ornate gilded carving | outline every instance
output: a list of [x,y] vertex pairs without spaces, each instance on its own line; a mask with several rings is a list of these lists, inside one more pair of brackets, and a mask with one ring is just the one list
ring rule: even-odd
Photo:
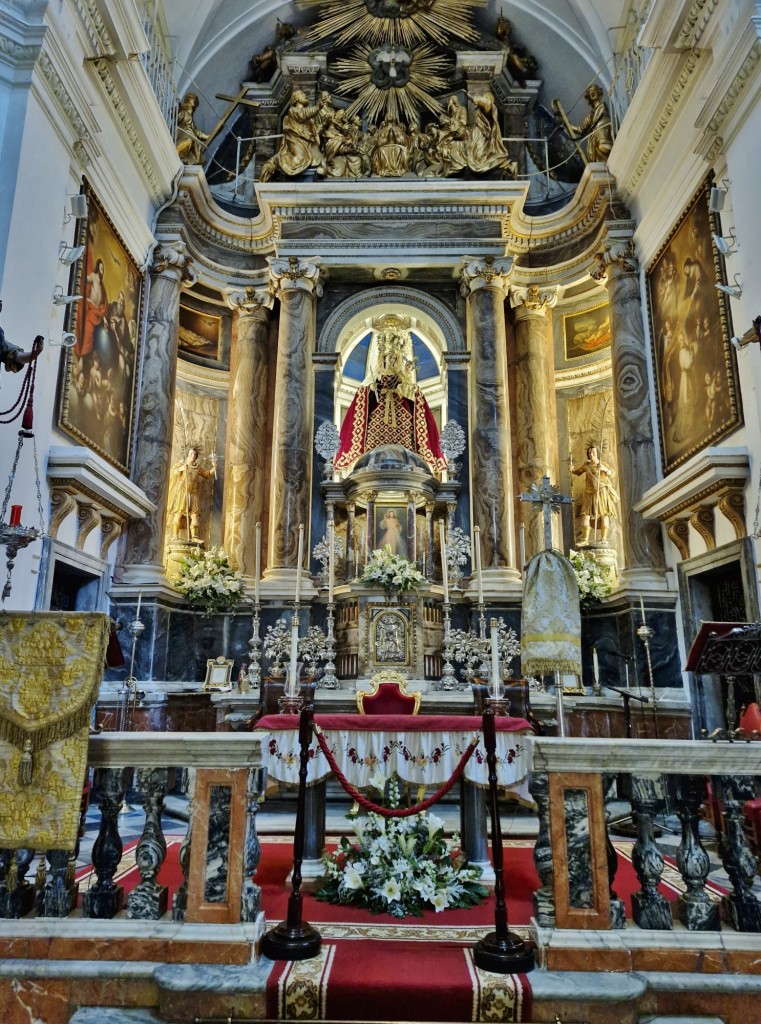
[[83,550],[87,538],[92,531],[101,524],[101,512],[95,505],[85,504],[80,504],[78,508],[76,546],[77,550]]
[[154,275],[160,275],[165,274],[178,277],[179,280],[190,283],[194,280],[195,276],[191,268],[192,260],[188,254],[186,244],[180,239],[158,241],[152,255],[152,265],[151,270]]
[[[598,83],[592,83],[587,88],[584,95],[591,109],[578,126],[571,125],[559,100],[554,98],[552,105],[585,163],[606,162],[613,145],[612,123],[607,107],[603,99],[604,91]],[[582,149],[580,143],[586,140],[586,148]]]
[[77,510],[77,503],[74,497],[66,490],[59,488],[53,488],[51,492],[51,509],[48,533],[51,538],[56,538],[60,527],[66,517]]
[[176,149],[179,157],[184,165],[197,165],[203,163],[203,155],[210,135],[204,132],[195,124],[194,117],[199,101],[196,93],[188,92],[180,104],[177,116],[177,138]]
[[718,508],[733,526],[736,538],[740,539],[747,536],[747,527],[745,519],[745,504],[743,491],[739,489],[733,489],[723,496],[718,503]]
[[501,289],[507,291],[513,267],[513,261],[509,258],[497,258],[488,256],[484,258],[474,257],[464,257],[461,278],[460,290],[462,295],[466,297],[473,292],[485,288]]
[[107,560],[108,550],[121,534],[123,527],[123,523],[111,518],[103,518],[101,524],[101,540],[100,557],[103,561]]
[[533,283],[525,287],[511,287],[509,293],[510,304],[512,309],[522,309],[529,313],[545,315],[548,309],[552,308],[556,305],[558,297],[558,289],[554,287],[546,288],[541,290],[537,284]]
[[670,540],[674,543],[678,550],[682,559],[684,560],[690,557],[689,534],[689,526],[687,520],[683,519],[676,519],[667,525],[667,534]]
[[633,239],[629,239],[607,244],[602,252],[595,254],[596,267],[591,271],[591,276],[596,280],[600,281],[605,279],[609,267],[613,264],[618,264],[624,270],[628,272],[635,272],[637,267],[634,243]]
[[690,523],[704,541],[708,550],[713,550],[716,546],[715,531],[714,510],[712,506],[700,506],[690,515]]
[[269,263],[272,287],[276,294],[285,290],[292,289],[302,290],[320,296],[322,292],[321,277],[322,273],[317,260],[302,260],[295,256],[290,256],[286,259],[277,257],[267,257]]

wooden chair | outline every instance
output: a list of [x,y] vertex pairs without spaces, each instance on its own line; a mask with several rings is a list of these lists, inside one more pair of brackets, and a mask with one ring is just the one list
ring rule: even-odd
[[[360,715],[374,714],[379,715],[415,715],[419,713],[422,696],[419,691],[407,692],[407,680],[398,672],[391,670],[383,670],[371,678],[371,690],[358,690],[356,694],[357,709]],[[425,794],[425,785],[420,785],[417,792],[417,803],[421,802]],[[356,800],[348,814],[356,815],[359,809]]]

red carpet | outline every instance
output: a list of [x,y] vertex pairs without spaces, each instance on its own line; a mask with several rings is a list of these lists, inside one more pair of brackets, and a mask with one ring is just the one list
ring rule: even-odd
[[451,942],[355,941],[324,942],[319,956],[299,963],[277,962],[267,983],[267,1016],[277,1020],[445,1021],[483,1021],[517,1022],[531,1020],[531,991],[526,975],[497,975],[479,970],[473,963],[470,949]]

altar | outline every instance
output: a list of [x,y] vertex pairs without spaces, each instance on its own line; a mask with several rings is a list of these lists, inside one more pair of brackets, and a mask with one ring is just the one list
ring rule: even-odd
[[[396,715],[316,714],[314,724],[322,731],[333,759],[348,782],[359,789],[369,787],[371,777],[379,772],[388,778],[393,772],[410,785],[436,789],[449,780],[474,737],[481,737],[481,718],[461,715]],[[488,851],[485,793],[489,782],[482,737],[466,764],[461,779],[460,819],[463,850],[468,860],[480,866],[488,883],[493,877]],[[310,744],[307,777],[307,816],[302,874],[306,880],[322,875],[322,857],[325,840],[325,783],[332,770],[315,737]],[[529,723],[522,718],[496,717],[497,784],[527,798],[528,771],[527,748],[523,738],[533,734]],[[267,715],[258,721],[256,729],[270,733],[264,761],[270,778],[282,783],[297,786],[299,767],[298,717],[288,715]]]

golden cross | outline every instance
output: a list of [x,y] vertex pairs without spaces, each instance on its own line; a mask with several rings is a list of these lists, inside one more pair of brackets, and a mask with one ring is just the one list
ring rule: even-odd
[[246,99],[247,87],[243,86],[237,96],[230,96],[222,94],[216,94],[216,98],[228,101],[229,105],[222,115],[219,121],[209,134],[206,146],[220,133],[233,113],[239,105],[254,107],[260,106],[259,102],[254,100]]

